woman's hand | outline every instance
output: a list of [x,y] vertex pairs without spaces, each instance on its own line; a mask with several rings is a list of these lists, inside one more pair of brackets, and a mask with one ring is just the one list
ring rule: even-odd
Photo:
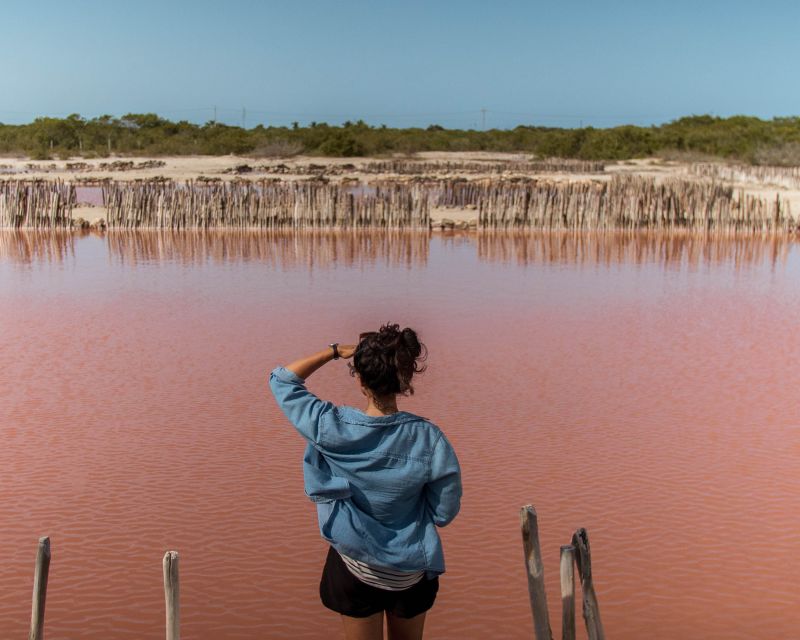
[[[293,362],[285,367],[287,369],[295,374],[304,380],[326,363],[333,359],[333,350],[329,347],[315,354]],[[353,357],[357,345],[338,345],[337,348],[340,358],[347,359]]]
[[340,358],[347,359],[353,357],[357,345],[345,345],[339,344],[337,348]]

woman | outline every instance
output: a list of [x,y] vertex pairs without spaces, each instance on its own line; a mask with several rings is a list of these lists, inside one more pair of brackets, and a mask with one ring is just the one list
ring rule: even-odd
[[[413,393],[412,377],[423,370],[426,351],[413,330],[388,323],[375,332],[361,334],[358,345],[331,345],[326,349],[271,372],[270,387],[281,409],[308,443],[304,458],[305,493],[317,504],[320,532],[330,545],[320,584],[322,604],[342,615],[346,638],[363,640],[382,639],[384,613],[391,640],[421,639],[426,612],[433,605],[438,589],[438,576],[445,571],[443,552],[437,528],[448,524],[458,514],[462,490],[459,465],[454,450],[439,428],[424,418],[397,409],[397,397]],[[323,401],[306,389],[305,380],[330,360],[353,358],[351,369],[368,403],[364,411]]]

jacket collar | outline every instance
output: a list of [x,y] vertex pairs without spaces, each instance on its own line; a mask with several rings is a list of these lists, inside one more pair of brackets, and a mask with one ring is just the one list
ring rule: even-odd
[[383,416],[370,416],[359,410],[348,406],[338,406],[337,409],[340,419],[345,422],[367,426],[385,426],[425,420],[419,416],[405,411],[399,411],[395,413]]

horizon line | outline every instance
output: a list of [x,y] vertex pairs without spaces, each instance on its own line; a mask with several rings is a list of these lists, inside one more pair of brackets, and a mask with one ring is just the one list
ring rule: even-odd
[[[484,120],[482,126],[476,122],[471,126],[451,126],[432,120],[425,124],[393,125],[373,122],[377,118],[416,118],[476,114],[479,118],[489,114],[508,115],[524,113],[485,109],[456,112],[442,112],[438,114],[365,114],[358,117],[341,114],[325,114],[331,121],[320,119],[323,114],[294,113],[242,108],[211,107],[142,111],[129,111],[125,113],[99,113],[95,115],[83,115],[79,112],[61,112],[54,114],[41,114],[36,112],[0,109],[0,126],[29,126],[40,120],[65,120],[75,116],[86,122],[108,117],[120,122],[131,116],[153,116],[170,123],[186,123],[201,127],[212,125],[218,125],[246,130],[277,128],[311,128],[315,125],[339,128],[356,125],[362,125],[376,129],[384,128],[402,130],[436,127],[451,131],[509,131],[519,128],[576,129],[610,129],[622,127],[656,128],[691,118],[710,118],[720,121],[738,118],[756,119],[763,122],[800,119],[800,114],[778,115],[763,117],[746,113],[719,115],[713,112],[686,114],[674,117],[662,116],[649,124],[637,124],[635,120],[646,120],[649,116],[594,116],[542,114],[529,114],[535,120],[575,120],[576,124],[550,124],[532,121],[521,121],[511,126],[493,126]],[[213,117],[206,119],[171,119],[165,113],[207,112]],[[246,121],[248,114],[270,114],[283,116],[272,123],[259,121],[249,126]],[[34,119],[18,122],[7,122],[2,120],[2,114],[32,115]],[[616,121],[616,124],[598,125],[591,122],[597,120]],[[220,115],[232,113],[239,117],[220,117]]]

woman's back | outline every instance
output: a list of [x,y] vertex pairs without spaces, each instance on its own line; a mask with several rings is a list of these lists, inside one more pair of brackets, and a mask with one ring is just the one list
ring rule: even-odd
[[353,501],[361,510],[387,525],[400,524],[416,517],[415,510],[424,494],[430,471],[433,453],[441,433],[437,427],[418,416],[403,411],[384,417],[373,417],[348,407],[337,407],[324,438],[323,454],[336,475],[346,478],[350,484]]
[[338,550],[357,560],[402,570],[423,570],[436,574],[444,572],[443,552],[436,527],[449,523],[459,510],[461,493],[459,465],[452,447],[438,427],[421,417],[403,411],[376,418],[350,407],[339,407],[319,399],[306,388],[303,380],[285,368],[277,368],[270,376],[271,389],[283,411],[309,443],[304,458],[305,490],[310,499],[317,503],[321,534]]

